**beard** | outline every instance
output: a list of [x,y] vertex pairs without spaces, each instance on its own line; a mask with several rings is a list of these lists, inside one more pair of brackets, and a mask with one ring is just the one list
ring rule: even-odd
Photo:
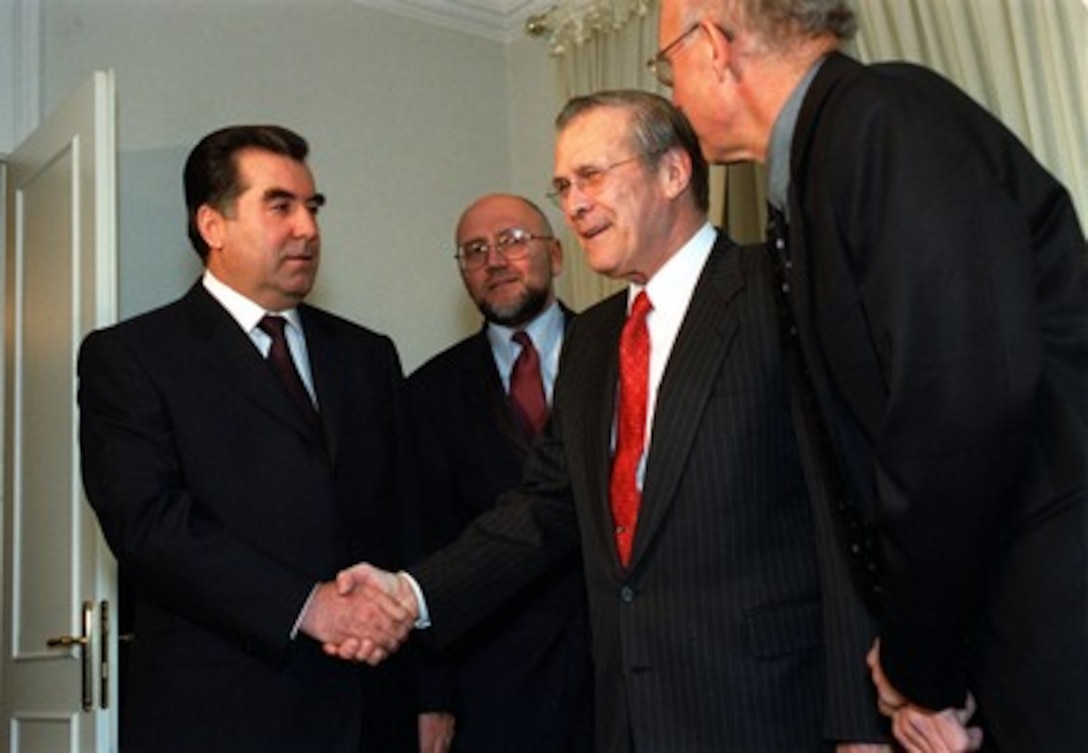
[[494,306],[485,300],[479,302],[478,308],[488,322],[511,328],[517,328],[532,320],[544,310],[549,301],[549,291],[545,289],[526,288],[523,294],[514,301],[505,305]]

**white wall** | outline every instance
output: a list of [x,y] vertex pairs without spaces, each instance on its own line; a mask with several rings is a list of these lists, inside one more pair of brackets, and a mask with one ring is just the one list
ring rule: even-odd
[[200,273],[199,261],[186,242],[180,172],[187,151],[206,132],[232,122],[278,122],[300,131],[312,144],[311,166],[330,203],[322,214],[324,259],[320,279],[311,300],[394,337],[407,371],[478,325],[478,317],[462,290],[452,259],[452,227],[462,208],[479,193],[514,189],[541,199],[550,172],[552,123],[556,108],[551,80],[552,62],[542,41],[519,38],[509,45],[395,16],[338,0],[42,0],[42,107],[47,111],[98,67],[115,69],[119,104],[120,310],[123,318],[177,298]]

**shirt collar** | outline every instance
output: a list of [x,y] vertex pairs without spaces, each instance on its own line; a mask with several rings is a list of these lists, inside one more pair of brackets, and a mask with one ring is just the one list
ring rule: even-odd
[[529,323],[521,327],[513,328],[489,322],[486,330],[488,339],[493,351],[512,363],[521,347],[511,341],[512,335],[519,330],[526,331],[539,353],[550,353],[561,340],[564,328],[563,314],[557,300],[553,300],[548,307]]
[[639,291],[645,289],[654,309],[655,315],[671,318],[677,316],[682,319],[696,284],[716,239],[718,233],[708,221],[669,259],[645,285],[633,284],[628,289],[628,311]]
[[789,96],[778,115],[772,128],[767,160],[768,183],[767,198],[770,204],[781,211],[789,219],[788,195],[790,176],[790,152],[802,103],[815,76],[825,60],[826,56],[816,61],[803,76]]
[[[246,333],[251,332],[258,324],[263,316],[270,312],[221,281],[209,270],[205,269],[202,279],[205,289],[219,302]],[[301,332],[301,321],[296,307],[281,311],[271,312],[285,317],[289,323]]]

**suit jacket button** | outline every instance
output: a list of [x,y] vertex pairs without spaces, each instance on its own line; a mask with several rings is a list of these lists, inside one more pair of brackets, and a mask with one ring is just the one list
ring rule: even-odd
[[623,586],[620,590],[620,598],[623,603],[629,603],[633,602],[635,596],[634,589],[629,586]]

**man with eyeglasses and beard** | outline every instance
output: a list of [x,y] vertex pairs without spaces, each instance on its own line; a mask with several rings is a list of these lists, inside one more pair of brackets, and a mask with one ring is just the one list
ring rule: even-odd
[[[546,421],[564,333],[573,313],[556,298],[553,282],[562,271],[562,248],[542,210],[526,198],[507,194],[490,194],[477,199],[463,213],[456,227],[456,258],[463,285],[486,321],[477,332],[435,356],[409,377],[409,390],[419,442],[420,481],[426,486],[424,523],[432,549],[451,542],[476,516],[493,507],[500,493],[518,484],[532,443]],[[452,750],[476,753],[592,753],[592,692],[585,590],[577,557],[572,557],[462,639],[432,656],[437,672],[425,705],[449,715],[427,715],[424,737],[452,737]]]

